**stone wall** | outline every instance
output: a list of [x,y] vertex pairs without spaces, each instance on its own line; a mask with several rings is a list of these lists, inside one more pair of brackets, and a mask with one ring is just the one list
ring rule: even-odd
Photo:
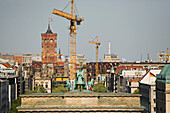
[[46,93],[39,94],[21,95],[21,105],[22,106],[18,107],[19,111],[28,112],[32,111],[33,112],[41,112],[41,111],[45,112],[49,112],[53,111],[58,112],[68,112],[72,111],[77,112],[103,112],[118,112],[116,111],[125,112],[141,112],[145,109],[140,105],[140,96],[142,95],[137,94],[133,94],[105,93],[88,93],[76,92],[74,93],[65,93],[61,94],[57,93],[46,94]]

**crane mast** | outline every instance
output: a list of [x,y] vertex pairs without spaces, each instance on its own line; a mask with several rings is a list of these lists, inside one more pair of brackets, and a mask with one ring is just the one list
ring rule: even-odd
[[[96,44],[96,77],[98,74],[98,46],[101,44]],[[98,43],[98,37],[97,35],[96,40]]]
[[89,41],[89,43],[96,44],[95,49],[96,47],[96,76],[99,74],[98,69],[98,50],[99,46],[101,43],[102,42],[98,42],[98,36],[96,36],[96,42],[92,41]]
[[71,14],[66,13],[62,11],[60,11],[56,9],[53,10],[53,14],[63,17],[69,20],[70,20],[70,29],[69,27],[70,31],[70,79],[72,82],[75,78],[76,70],[76,33],[77,35],[76,28],[77,30],[75,22],[77,22],[77,25],[81,25],[79,24],[85,19],[81,18],[77,18],[75,14],[75,5],[74,0],[72,0],[70,1],[71,5]]

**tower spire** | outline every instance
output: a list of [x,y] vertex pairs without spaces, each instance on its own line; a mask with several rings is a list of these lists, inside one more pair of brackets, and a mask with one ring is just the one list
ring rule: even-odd
[[45,33],[53,33],[50,28],[50,22],[49,20],[47,32]]
[[50,21],[48,24],[48,30],[50,30]]
[[[59,54],[61,54],[60,47],[59,49]],[[59,56],[59,59],[61,59],[61,56]]]

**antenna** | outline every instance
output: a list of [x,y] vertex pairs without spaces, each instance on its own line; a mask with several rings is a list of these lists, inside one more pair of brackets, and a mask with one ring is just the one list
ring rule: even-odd
[[149,52],[147,55],[147,60],[149,60]]
[[110,40],[109,43],[109,56],[111,54],[110,47]]

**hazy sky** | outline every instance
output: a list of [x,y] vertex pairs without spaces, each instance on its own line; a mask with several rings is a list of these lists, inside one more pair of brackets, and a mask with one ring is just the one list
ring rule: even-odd
[[[170,0],[75,0],[76,6],[78,10],[79,15],[84,18],[84,20],[79,28],[77,32],[77,54],[84,54],[88,61],[95,61],[95,45],[88,43],[89,40],[92,40],[98,35],[101,45],[99,48],[99,60],[102,61],[104,57],[104,54],[108,54],[108,44],[111,40],[111,53],[116,54],[121,58],[123,57],[130,61],[137,61],[141,60],[141,54],[143,55],[142,59],[146,60],[148,52],[152,60],[157,60],[157,56],[158,52],[167,50],[165,49],[170,47]],[[46,33],[49,18],[53,18],[54,20],[51,24],[51,30],[59,35],[57,37],[58,41],[57,47],[60,48],[63,55],[68,55],[69,51],[69,22],[67,19],[51,14],[54,8],[61,10],[66,6],[69,0],[0,0],[0,52],[26,52],[41,53],[41,33]],[[66,12],[70,13],[70,6],[65,11]]]

